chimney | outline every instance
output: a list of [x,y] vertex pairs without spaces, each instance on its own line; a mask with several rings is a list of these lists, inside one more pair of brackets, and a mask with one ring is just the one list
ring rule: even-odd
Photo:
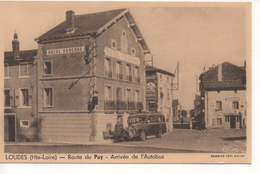
[[66,12],[66,29],[67,33],[70,33],[74,31],[75,18],[75,14],[74,11],[70,10]]
[[12,41],[13,55],[14,59],[15,59],[19,58],[19,45],[18,36],[16,32],[14,34],[14,40]]
[[244,62],[244,69],[246,69],[246,59]]
[[218,81],[222,81],[222,65],[221,63],[218,67]]

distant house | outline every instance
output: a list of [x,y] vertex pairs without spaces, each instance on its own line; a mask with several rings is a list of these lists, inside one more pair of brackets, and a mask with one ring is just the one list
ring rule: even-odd
[[14,36],[14,40],[12,42],[13,51],[4,52],[4,141],[37,141],[38,133],[38,122],[36,106],[36,62],[37,50],[19,50],[19,43],[18,36],[15,32]]
[[124,113],[136,112],[145,109],[145,78],[144,55],[150,52],[144,38],[139,29],[129,9],[118,9],[96,13],[79,15],[75,15],[74,11],[67,11],[65,21],[45,33],[36,39],[39,47],[38,53],[38,96],[39,100],[38,105],[39,121],[39,140],[45,142],[78,142],[99,141],[104,140],[103,134],[110,129],[114,129],[115,124]]
[[200,103],[201,99],[200,95],[195,94],[194,107],[194,116],[198,116],[201,112],[201,101]]
[[228,62],[225,62],[217,66],[213,67],[200,75],[200,88],[201,94],[202,120],[202,124],[207,128],[220,128],[231,129],[229,128],[239,129],[246,126],[247,105],[246,98],[246,70],[245,66],[241,67],[234,65]]
[[152,66],[146,65],[146,102],[147,106],[146,107],[148,111],[156,112],[160,112],[163,113],[167,121],[167,131],[170,132],[173,130],[173,103],[172,105],[173,99],[173,94],[172,96],[173,88],[173,79],[175,75],[174,74],[169,72]]

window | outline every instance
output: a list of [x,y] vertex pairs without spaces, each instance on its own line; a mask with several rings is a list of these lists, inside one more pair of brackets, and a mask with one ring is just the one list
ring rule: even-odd
[[169,107],[167,107],[167,116],[170,117],[171,115],[171,108]]
[[160,87],[160,98],[164,98],[162,97],[164,96],[162,87]]
[[222,118],[217,118],[217,125],[222,125]]
[[218,124],[218,126],[222,125],[222,118],[216,118],[218,119],[214,118],[212,120],[212,126],[217,126]]
[[160,81],[162,81],[162,75],[160,75]]
[[221,110],[222,108],[222,102],[220,101],[216,101],[216,110]]
[[105,76],[108,77],[112,78],[112,72],[111,69],[112,71],[111,63],[111,59],[107,58],[105,58]]
[[44,74],[49,75],[53,74],[52,73],[52,62],[50,61],[46,61],[48,62],[44,62]]
[[131,101],[132,97],[131,99],[131,89],[127,89],[126,92],[126,101]]
[[5,108],[6,107],[10,107],[10,90],[4,90],[4,96],[5,94],[4,103]]
[[131,81],[132,81],[131,70],[131,66],[132,65],[128,64],[126,66],[126,80]]
[[167,82],[169,82],[169,77],[167,77]]
[[20,127],[29,127],[29,120],[20,120]]
[[127,39],[125,30],[122,30],[122,33],[120,39],[121,48],[121,52],[128,54],[128,39]]
[[9,64],[5,63],[4,66],[4,77],[9,77]]
[[163,107],[160,107],[160,112],[163,112]]
[[140,100],[140,91],[139,90],[135,90],[135,102],[139,102]]
[[20,89],[20,106],[29,106],[29,96],[28,89]]
[[112,90],[111,86],[105,86],[105,101],[113,100],[112,99]]
[[137,65],[135,68],[135,82],[140,83],[140,79],[139,74],[140,74],[139,71],[140,73],[139,68]]
[[167,88],[167,100],[170,100],[170,95],[169,88]]
[[229,116],[226,116],[225,118],[225,122],[229,122]]
[[111,48],[113,49],[117,49],[117,42],[114,40],[112,40],[111,43]]
[[27,77],[28,75],[28,63],[20,63],[19,66],[19,76],[22,77]]
[[235,101],[234,100],[232,107],[233,105],[233,109],[239,109],[239,102]]
[[43,95],[44,102],[44,106],[48,106],[46,107],[50,106],[53,106],[53,92],[52,88],[44,88],[43,93],[44,91],[44,97]]
[[117,61],[116,64],[116,69],[117,79],[122,79],[123,75],[122,74],[122,62]]
[[131,54],[132,56],[136,56],[136,53],[134,48],[131,48]]

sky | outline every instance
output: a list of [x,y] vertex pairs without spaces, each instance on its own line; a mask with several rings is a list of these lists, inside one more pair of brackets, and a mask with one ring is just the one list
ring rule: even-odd
[[37,49],[38,44],[33,40],[43,34],[65,20],[65,12],[72,9],[76,15],[91,13],[121,8],[129,8],[137,23],[152,54],[145,57],[149,60],[151,55],[154,57],[154,66],[165,70],[174,73],[178,62],[180,69],[179,73],[180,83],[179,90],[173,92],[173,98],[179,100],[183,108],[188,110],[193,108],[195,94],[198,94],[196,79],[203,71],[204,66],[207,69],[213,65],[217,65],[226,61],[242,67],[246,58],[246,26],[245,7],[229,5],[229,7],[203,5],[187,6],[171,4],[170,7],[162,3],[152,4],[142,4],[134,3],[130,4],[118,3],[108,4],[100,3],[92,4],[85,2],[39,2],[35,3],[29,2],[6,2],[2,9],[3,13],[2,19],[4,19],[4,51],[11,51],[12,47],[11,43],[13,39],[13,35],[16,30],[20,43],[20,50]]

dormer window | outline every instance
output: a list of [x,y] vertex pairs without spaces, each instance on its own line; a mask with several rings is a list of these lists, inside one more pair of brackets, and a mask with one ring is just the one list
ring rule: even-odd
[[126,53],[124,54],[128,54],[128,39],[127,39],[125,30],[122,30],[122,33],[120,39],[121,52]]
[[112,40],[111,43],[111,48],[116,50],[117,48],[117,42],[114,40]]
[[136,52],[134,48],[131,48],[131,54],[132,56],[136,56]]

